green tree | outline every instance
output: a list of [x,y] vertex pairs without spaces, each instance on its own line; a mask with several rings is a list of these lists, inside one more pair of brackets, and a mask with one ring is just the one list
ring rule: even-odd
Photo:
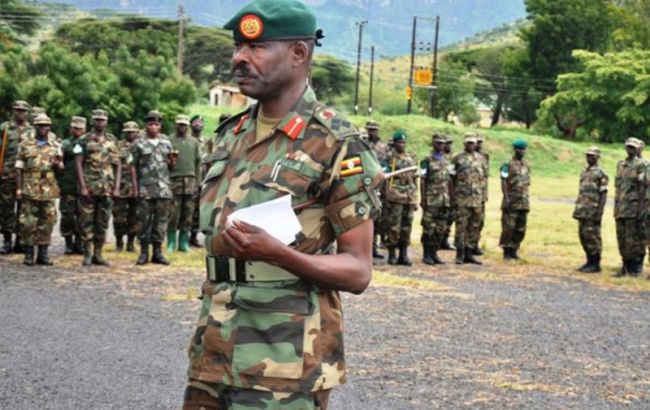
[[0,4],[0,52],[17,43],[22,43],[22,36],[31,36],[37,31],[40,26],[38,19],[41,15],[40,11],[36,8],[31,6],[20,0],[3,0]]
[[[474,95],[476,84],[476,79],[472,74],[465,71],[465,66],[461,63],[455,62],[450,59],[443,59],[440,64],[439,71],[439,77],[437,93],[437,116],[447,122],[451,114],[461,115],[465,118],[469,118],[473,117],[472,112],[476,110],[477,101]],[[416,89],[414,96],[416,110],[423,113],[429,112],[430,96],[430,91],[425,89]]]
[[648,23],[650,20],[650,0],[618,0],[612,2],[609,7],[610,16],[613,23],[613,30],[612,35],[614,50],[634,47],[646,49],[650,48],[650,26]]
[[324,55],[317,55],[314,59],[311,71],[311,84],[316,94],[320,100],[328,104],[333,104],[336,98],[344,94],[352,92],[355,78],[353,71],[348,63],[332,56]]

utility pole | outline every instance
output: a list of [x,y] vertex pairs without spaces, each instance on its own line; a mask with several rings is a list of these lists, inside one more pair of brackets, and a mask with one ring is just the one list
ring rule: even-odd
[[431,117],[435,119],[437,104],[437,76],[438,47],[439,29],[440,17],[436,16],[435,36],[434,41],[433,67],[432,70],[432,82],[431,107]]
[[183,73],[184,61],[184,42],[185,20],[185,9],[183,5],[178,5],[179,23],[178,43],[177,60],[177,70],[180,75],[184,74]]
[[357,62],[356,73],[355,100],[354,98],[354,111],[355,115],[358,114],[359,107],[358,104],[359,91],[360,73],[360,64],[362,44],[362,40],[363,26],[369,22],[365,20],[354,23],[359,27],[358,40]]
[[368,107],[367,112],[368,110],[368,116],[371,116],[373,111],[373,91],[374,69],[374,65],[375,47],[371,45],[371,56],[370,77],[369,92]]
[[417,16],[414,16],[413,19],[412,35],[411,50],[411,60],[409,74],[409,90],[407,106],[407,114],[411,114],[412,108],[412,97],[413,79],[413,75],[415,58],[416,38]]

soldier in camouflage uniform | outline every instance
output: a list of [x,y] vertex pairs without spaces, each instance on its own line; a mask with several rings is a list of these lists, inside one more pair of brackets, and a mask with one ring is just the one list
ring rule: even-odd
[[113,220],[114,232],[116,239],[116,251],[121,252],[124,247],[124,236],[128,237],[126,248],[127,252],[135,252],[134,240],[139,231],[140,224],[137,215],[137,199],[132,181],[130,168],[132,159],[131,150],[136,143],[140,135],[139,125],[134,121],[129,121],[123,124],[122,130],[124,137],[118,144],[118,148],[121,165],[121,172],[119,196],[114,198],[113,213]]
[[[190,343],[189,385],[186,391],[184,409],[327,409],[330,390],[346,381],[341,298],[338,291],[362,292],[368,284],[372,267],[371,241],[373,212],[379,205],[375,190],[382,180],[380,167],[369,147],[360,140],[358,132],[342,115],[318,102],[311,88],[306,86],[312,47],[317,39],[314,15],[300,2],[293,0],[254,0],[225,26],[235,31],[236,52],[232,55],[235,75],[242,93],[257,99],[259,103],[220,126],[215,149],[201,195],[201,229],[207,236],[208,280],[202,287],[202,309],[196,332]],[[287,195],[291,195],[302,230],[290,246],[278,241],[259,228],[240,222],[227,226],[225,221],[234,211]],[[264,45],[264,58],[248,41]],[[335,254],[324,254],[335,241],[337,250]]]
[[139,236],[141,247],[141,251],[137,261],[137,265],[145,265],[149,260],[149,245],[152,245],[153,252],[151,262],[165,265],[169,265],[169,261],[164,257],[161,247],[167,231],[168,220],[173,198],[170,179],[170,171],[174,166],[176,159],[172,144],[167,136],[160,133],[162,118],[161,112],[155,111],[150,111],[145,118],[146,123],[145,136],[139,139],[132,149],[133,161],[131,167],[132,182],[136,190],[138,201],[137,215],[141,225]]
[[607,198],[608,182],[608,176],[598,163],[600,156],[600,148],[591,146],[586,152],[587,167],[581,174],[580,179],[579,192],[573,216],[579,223],[579,238],[587,259],[586,263],[577,270],[586,273],[595,273],[601,271],[600,264],[602,249],[601,224],[603,213]]
[[[201,155],[202,158],[209,153],[208,149],[209,149],[208,139],[203,136],[202,132],[204,127],[203,122],[203,118],[199,115],[195,115],[190,120],[190,124],[192,132],[192,136],[199,142]],[[193,215],[190,240],[189,244],[193,247],[202,247],[201,243],[198,241],[199,227],[199,215],[200,191],[198,188],[195,195],[195,206]],[[199,175],[197,175],[197,186],[199,186],[203,179],[203,167],[201,166]]]
[[615,184],[615,203],[614,216],[616,220],[616,230],[619,252],[623,261],[623,266],[614,276],[619,277],[628,274],[632,276],[638,276],[642,271],[643,253],[644,249],[643,236],[640,228],[645,201],[645,188],[646,172],[644,164],[637,156],[640,145],[638,140],[634,138],[628,138],[625,143],[628,158],[618,163]]
[[430,156],[421,162],[422,175],[421,186],[421,205],[423,210],[422,227],[423,262],[428,265],[443,264],[442,260],[438,257],[437,252],[441,245],[450,211],[450,179],[448,163],[443,154],[445,138],[438,134],[433,134],[433,151]]
[[[13,120],[0,124],[0,231],[3,235],[4,241],[3,246],[0,250],[0,254],[9,254],[13,251],[20,252],[20,236],[17,228],[20,209],[20,202],[16,200],[16,172],[15,163],[19,145],[26,138],[28,134],[33,132],[33,128],[27,120],[29,105],[26,101],[16,101],[13,105]],[[16,234],[15,246],[12,247],[12,234]]]
[[45,115],[40,115],[33,120],[37,130],[34,137],[26,139],[19,145],[15,163],[16,173],[16,197],[23,202],[20,213],[20,223],[21,239],[25,254],[24,264],[30,266],[34,264],[34,246],[38,245],[38,253],[36,263],[40,265],[52,265],[48,252],[53,228],[56,223],[57,217],[55,200],[59,197],[59,189],[54,173],[63,167],[61,147],[56,141],[48,138],[52,121]]
[[[388,157],[390,154],[390,149],[388,145],[381,140],[379,132],[380,127],[379,123],[373,120],[369,120],[366,124],[366,128],[368,135],[368,144],[375,154],[379,162],[382,166],[386,167],[388,163]],[[373,257],[383,259],[384,256],[377,251],[377,236],[382,237],[385,235],[385,218],[382,217],[382,212],[373,219],[374,232],[373,239]]]
[[83,254],[81,232],[78,219],[80,213],[79,204],[78,180],[75,165],[75,160],[74,147],[77,141],[86,132],[86,119],[83,117],[75,116],[71,118],[70,129],[70,135],[62,141],[61,148],[63,155],[63,171],[57,174],[57,180],[61,193],[59,208],[61,215],[60,228],[60,232],[65,241],[65,254]]
[[477,137],[473,134],[466,134],[464,138],[464,151],[455,155],[452,159],[448,170],[451,176],[453,191],[453,204],[456,209],[456,218],[455,245],[457,253],[455,263],[460,264],[467,263],[482,264],[474,258],[473,241],[477,236],[477,232],[480,226],[480,210],[482,198],[483,163],[481,155],[475,152]]
[[189,119],[186,115],[178,115],[175,120],[177,129],[174,137],[170,140],[174,150],[178,157],[176,164],[170,174],[171,185],[174,198],[167,233],[167,251],[172,252],[176,250],[178,235],[178,250],[184,252],[189,251],[189,237],[192,225],[192,217],[194,213],[196,194],[201,161],[200,143],[188,133]]
[[[408,256],[408,248],[410,241],[414,211],[417,210],[418,196],[417,172],[409,172],[387,179],[384,189],[386,225],[387,233],[386,242],[389,252],[388,263],[408,266],[412,264]],[[397,131],[393,137],[393,148],[387,160],[388,164],[388,173],[417,165],[415,157],[406,152],[406,134],[402,131]],[[396,251],[399,246],[399,258],[396,259]]]
[[476,152],[481,156],[483,167],[482,192],[479,228],[477,232],[477,236],[472,240],[472,247],[474,255],[483,255],[484,252],[479,248],[481,234],[485,224],[486,210],[486,203],[488,199],[489,165],[490,157],[488,153],[484,152],[483,145],[485,138],[482,134],[477,134]]
[[514,156],[509,162],[503,164],[500,169],[501,185],[503,194],[502,207],[502,233],[500,239],[500,245],[503,249],[504,260],[519,259],[518,252],[521,243],[525,237],[527,218],[530,208],[529,197],[530,175],[530,167],[524,159],[527,148],[527,142],[520,139],[513,142]]
[[103,110],[94,110],[92,114],[93,124],[93,130],[77,140],[72,151],[76,154],[75,165],[79,186],[79,221],[84,242],[84,257],[82,261],[83,267],[93,264],[107,266],[111,265],[103,257],[102,253],[111,214],[112,202],[112,196],[118,197],[121,177],[121,164],[115,137],[106,132],[108,113]]
[[[456,217],[456,208],[454,204],[455,200],[453,196],[450,199],[450,210],[440,248],[442,250],[457,250],[449,241],[449,237],[451,232],[451,229]],[[453,156],[453,140],[450,136],[443,135],[445,142],[443,148],[443,154],[448,163],[451,163]]]

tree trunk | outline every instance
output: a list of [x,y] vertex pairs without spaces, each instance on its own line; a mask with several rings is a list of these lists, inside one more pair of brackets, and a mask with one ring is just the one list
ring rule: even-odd
[[570,124],[566,125],[562,124],[562,119],[556,114],[553,116],[555,117],[556,125],[561,132],[563,133],[564,139],[571,140],[575,139],[576,132],[578,128],[586,123],[586,120],[573,120]]
[[493,110],[493,114],[490,127],[493,127],[499,123],[503,108],[503,98],[502,94],[497,93],[497,100],[495,104],[495,106]]

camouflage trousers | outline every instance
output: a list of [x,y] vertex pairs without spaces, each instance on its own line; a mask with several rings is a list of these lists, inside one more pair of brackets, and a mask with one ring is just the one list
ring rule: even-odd
[[114,233],[117,238],[125,235],[137,235],[139,232],[139,221],[137,217],[137,204],[138,200],[135,198],[114,198],[113,215],[113,221]]
[[623,260],[637,258],[645,254],[642,230],[637,218],[616,218],[616,233],[619,252]]
[[425,207],[423,211],[423,215],[421,223],[422,227],[422,236],[421,241],[423,246],[432,247],[438,249],[444,237],[445,231],[447,228],[450,211],[450,207]]
[[57,220],[57,214],[55,200],[41,201],[34,200],[27,198],[23,198],[20,214],[20,225],[21,245],[25,246],[44,245],[49,245],[51,241],[51,235]]
[[59,210],[61,215],[60,226],[60,232],[63,237],[81,234],[78,217],[80,213],[79,207],[78,196],[77,194],[62,194],[59,203]]
[[601,255],[602,251],[601,224],[601,220],[591,219],[579,219],[579,236],[582,247],[586,255]]
[[330,390],[311,392],[282,393],[248,389],[233,388],[219,384],[209,384],[197,382],[191,382],[185,391],[183,410],[259,410],[264,409],[273,410],[277,409],[288,410],[327,410]]
[[457,211],[456,207],[452,206],[451,206],[449,211],[449,215],[446,221],[444,234],[443,235],[443,240],[445,240],[449,238],[451,232],[452,226],[453,225],[456,218],[457,212]]
[[194,195],[174,195],[174,197],[168,225],[168,231],[190,231],[192,227],[192,220],[196,204]]
[[150,243],[162,243],[166,236],[169,214],[172,203],[172,199],[162,198],[154,198],[148,199],[142,198],[138,200],[137,211],[137,218],[140,224],[139,240]]
[[401,244],[406,245],[410,245],[410,238],[412,229],[412,225],[414,213],[414,205],[410,204],[401,204],[387,201],[385,204],[385,211],[386,247],[396,247]]
[[457,249],[466,249],[473,248],[475,243],[478,243],[478,238],[480,226],[480,219],[479,217],[480,207],[470,207],[460,206],[456,208],[455,231],[455,237],[454,244]]
[[16,233],[17,231],[18,212],[16,209],[16,198],[15,194],[16,190],[16,184],[15,173],[11,173],[0,176],[0,232],[5,233]]
[[199,221],[200,221],[199,217],[200,205],[200,195],[198,192],[194,199],[195,203],[194,206],[194,210],[192,218],[192,223],[191,232],[195,234],[196,234],[200,233]]
[[503,210],[501,223],[502,227],[502,231],[500,239],[500,247],[505,248],[510,248],[518,250],[522,241],[524,240],[526,230],[528,211],[526,210],[508,210],[510,211]]
[[111,214],[112,200],[109,196],[93,196],[87,197],[79,196],[79,221],[82,237],[84,241],[102,244],[105,242]]
[[472,248],[478,248],[479,246],[481,235],[485,225],[486,211],[486,203],[482,202],[481,206],[479,209],[479,219],[480,217],[478,231],[474,242],[472,244]]

